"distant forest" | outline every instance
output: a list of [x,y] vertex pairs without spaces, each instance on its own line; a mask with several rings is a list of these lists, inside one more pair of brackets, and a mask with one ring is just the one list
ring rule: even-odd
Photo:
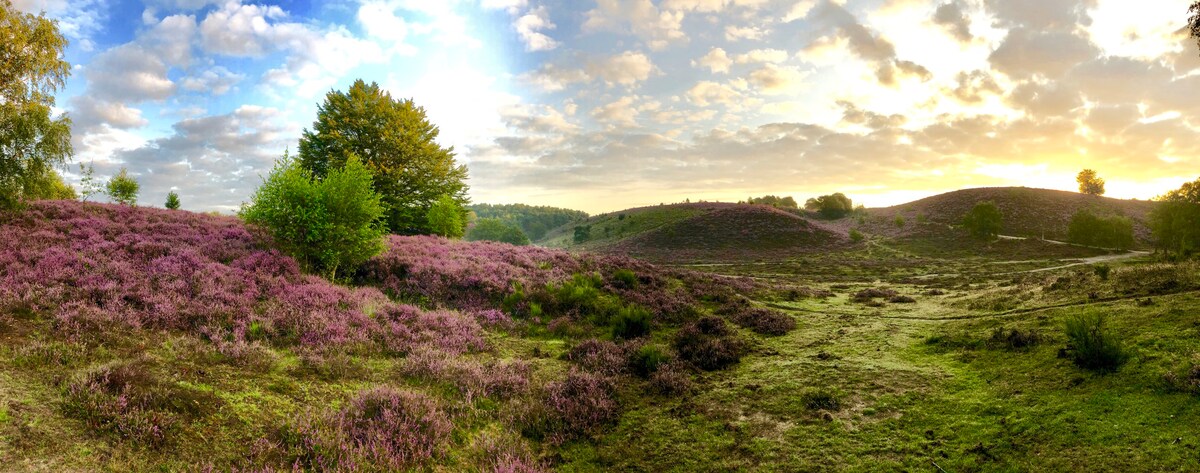
[[545,206],[533,206],[522,204],[495,205],[487,204],[475,204],[468,206],[469,210],[474,212],[478,218],[495,218],[518,226],[533,241],[541,240],[550,230],[574,221],[588,218],[588,214],[584,212],[575,210]]

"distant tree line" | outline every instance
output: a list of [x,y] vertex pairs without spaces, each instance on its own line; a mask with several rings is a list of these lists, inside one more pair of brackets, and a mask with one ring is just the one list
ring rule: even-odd
[[854,211],[853,203],[850,198],[841,193],[833,193],[835,194],[825,195],[808,199],[805,204],[805,209],[819,213],[822,217],[830,219],[835,219],[844,217]]
[[764,205],[768,205],[774,207],[784,209],[798,209],[798,204],[794,198],[790,196],[783,196],[768,195],[761,197],[751,197],[741,203]]
[[1150,225],[1154,234],[1156,247],[1166,252],[1184,256],[1192,255],[1200,251],[1200,178],[1155,199],[1160,202],[1150,214]]
[[474,204],[467,207],[471,211],[480,219],[496,219],[504,223],[516,226],[532,241],[540,240],[551,230],[571,222],[588,218],[588,213],[569,209],[545,206],[533,206],[522,204],[505,204],[501,205],[481,204]]
[[1129,218],[1120,216],[1108,216],[1098,215],[1087,209],[1083,209],[1077,212],[1071,219],[1068,230],[1068,241],[1075,244],[1105,248],[1126,249],[1133,247],[1134,243],[1133,224]]

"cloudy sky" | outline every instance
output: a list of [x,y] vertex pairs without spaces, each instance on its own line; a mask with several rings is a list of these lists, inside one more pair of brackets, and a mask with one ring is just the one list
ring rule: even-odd
[[168,190],[178,190],[187,209],[230,211],[246,200],[276,157],[295,145],[325,93],[363,77],[423,106],[470,170],[471,197],[477,202],[558,205],[596,212],[688,199],[731,200],[770,193],[803,198],[839,190],[872,207],[965,187],[1012,185],[1074,189],[1073,174],[1088,166],[1107,178],[1110,197],[1150,198],[1200,175],[1200,56],[1183,31],[1187,0],[338,0],[332,1],[88,0],[14,0],[18,8],[55,17],[71,42],[66,57],[75,67],[57,105],[72,117],[77,161],[92,162],[104,176],[124,165],[143,182],[142,203],[160,206]]

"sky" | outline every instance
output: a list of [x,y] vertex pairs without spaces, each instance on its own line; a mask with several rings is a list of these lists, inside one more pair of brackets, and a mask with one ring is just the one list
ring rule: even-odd
[[[295,151],[302,129],[310,127],[327,92],[346,89],[356,78],[378,83],[396,98],[412,98],[442,130],[438,141],[469,167],[472,201],[562,206],[597,213],[687,199],[733,201],[768,194],[806,198],[839,191],[868,206],[887,206],[959,188],[1010,185],[1075,190],[1074,175],[1083,168],[1097,169],[1112,197],[1149,199],[1200,175],[1200,50],[1185,32],[1187,0],[339,0],[329,1],[93,0],[13,0],[18,9],[54,17],[71,43],[65,54],[73,73],[57,97],[57,110],[71,116],[75,163],[93,163],[99,177],[124,167],[142,183],[141,204],[160,206],[169,190],[178,191],[185,209],[230,212],[240,207],[286,149]],[[69,180],[78,180],[77,164],[63,172]]]

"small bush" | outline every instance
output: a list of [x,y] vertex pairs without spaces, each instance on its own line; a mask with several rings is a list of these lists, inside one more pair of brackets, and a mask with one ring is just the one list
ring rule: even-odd
[[684,367],[673,363],[669,363],[661,366],[649,376],[649,385],[651,390],[661,395],[679,395],[689,393],[692,389],[692,382],[691,378],[687,373]]
[[547,386],[547,405],[558,421],[558,429],[551,438],[552,443],[559,443],[576,437],[595,433],[599,427],[616,418],[619,412],[615,396],[615,384],[610,378],[600,375],[572,369],[562,381],[551,383]]
[[851,229],[849,232],[849,236],[852,242],[857,243],[862,242],[865,238],[863,234],[859,230],[855,229]]
[[1070,355],[1076,365],[1082,368],[1098,372],[1111,372],[1116,370],[1128,360],[1130,356],[1122,344],[1118,335],[1105,328],[1105,318],[1100,315],[1083,315],[1070,318],[1066,321],[1064,329],[1069,341],[1065,352]]
[[781,312],[764,308],[749,308],[733,314],[732,320],[738,325],[749,329],[757,333],[764,335],[776,336],[783,335],[791,331],[797,326],[794,318]]
[[1021,349],[1031,347],[1040,343],[1044,340],[1042,336],[1037,330],[1031,330],[1023,331],[1017,328],[1007,329],[998,326],[992,333],[988,343],[992,347],[1012,349]]
[[612,319],[612,326],[611,328],[612,336],[617,339],[632,339],[641,337],[646,335],[650,332],[651,324],[651,315],[647,310],[634,306],[628,306],[620,309]]
[[896,295],[888,298],[888,302],[892,303],[903,304],[915,303],[916,301],[915,299],[909,296],[903,295]]
[[1164,376],[1164,380],[1171,390],[1196,395],[1200,395],[1200,364],[1193,363],[1185,367],[1181,370],[1167,372]]
[[722,319],[715,317],[705,317],[695,323],[684,327],[677,332],[674,341],[674,347],[681,358],[706,371],[718,370],[738,362],[744,351],[744,344],[732,334]]
[[178,194],[174,191],[170,191],[167,196],[164,206],[165,208],[173,210],[178,210],[181,205],[180,200]]
[[616,375],[622,373],[626,364],[624,350],[613,342],[594,339],[588,339],[572,347],[566,354],[567,359],[586,371],[601,373],[607,375]]
[[656,372],[662,366],[670,361],[670,356],[661,348],[655,345],[643,345],[638,350],[634,351],[629,361],[629,365],[632,372],[641,377],[645,378]]
[[114,202],[125,205],[135,205],[140,188],[139,183],[133,178],[129,176],[126,169],[122,168],[119,173],[111,178],[107,185],[107,193]]
[[1111,271],[1111,267],[1107,265],[1101,264],[1093,266],[1093,270],[1095,275],[1103,281],[1107,281],[1110,275]]
[[857,292],[852,297],[852,302],[865,303],[877,298],[891,298],[899,295],[896,291],[884,288],[869,288]]
[[901,216],[897,215],[894,219],[893,221],[896,227],[900,228],[904,227],[906,222],[903,216]]
[[807,409],[816,410],[839,411],[842,407],[841,395],[829,389],[815,389],[804,393],[801,397],[801,401]]
[[612,285],[621,289],[635,289],[639,282],[637,275],[632,270],[626,269],[617,269],[612,276]]

